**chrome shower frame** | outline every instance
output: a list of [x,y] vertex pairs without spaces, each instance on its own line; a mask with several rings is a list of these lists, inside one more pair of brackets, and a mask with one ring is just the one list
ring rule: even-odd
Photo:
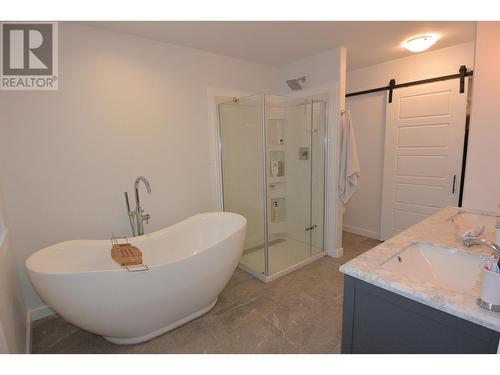
[[[326,246],[327,233],[329,230],[326,225],[327,194],[328,146],[328,99],[299,98],[309,102],[307,104],[311,105],[311,126],[313,126],[313,116],[314,104],[320,103],[324,103],[324,138],[322,141],[324,145],[323,160],[323,231],[323,251],[291,266],[272,274],[269,271],[269,236],[268,193],[268,186],[267,165],[268,161],[267,128],[267,115],[266,94],[261,94],[262,120],[261,129],[263,148],[262,176],[264,224],[264,272],[259,272],[248,266],[240,262],[239,268],[249,273],[258,279],[266,283],[270,282],[327,255]],[[221,210],[224,210],[223,163],[222,155],[223,153],[223,148],[221,136],[221,117],[220,104],[224,104],[230,102],[234,104],[239,104],[239,98],[234,98],[227,102],[216,104],[217,108],[216,115],[217,122],[216,127],[216,141],[219,177]],[[297,80],[305,81],[305,77],[302,77]],[[299,99],[296,96],[292,99]],[[249,95],[255,96],[260,94]],[[282,95],[276,95],[280,96],[287,97]]]

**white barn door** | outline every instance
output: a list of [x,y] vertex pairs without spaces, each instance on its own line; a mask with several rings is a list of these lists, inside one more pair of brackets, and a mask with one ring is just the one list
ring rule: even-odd
[[394,90],[392,103],[387,103],[386,120],[383,189],[381,223],[381,239],[385,240],[397,234],[446,206],[458,206],[466,115],[467,87],[467,79],[465,93],[459,93],[459,81],[454,79],[445,81],[413,86]]

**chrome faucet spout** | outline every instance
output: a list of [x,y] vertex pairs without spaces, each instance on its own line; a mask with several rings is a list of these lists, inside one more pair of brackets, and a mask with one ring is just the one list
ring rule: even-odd
[[135,193],[136,207],[140,207],[139,195],[139,191],[138,189],[139,187],[139,183],[142,181],[144,184],[146,188],[148,194],[152,193],[151,192],[151,189],[149,181],[144,177],[142,176],[140,176],[136,178],[135,183]]
[[137,190],[140,182],[142,181],[146,187],[148,193],[151,193],[151,189],[149,181],[143,176],[140,176],[136,178],[135,183],[135,189]]
[[489,247],[495,251],[498,257],[499,254],[500,256],[500,245],[497,244],[491,241],[481,238],[467,238],[462,241],[465,246],[469,247],[479,245],[484,245]]

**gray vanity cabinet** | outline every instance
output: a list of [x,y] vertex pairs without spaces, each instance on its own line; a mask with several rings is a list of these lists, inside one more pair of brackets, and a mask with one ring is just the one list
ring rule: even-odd
[[343,327],[342,334],[342,353],[483,353],[497,353],[500,333],[433,308],[347,275],[344,275],[344,282]]

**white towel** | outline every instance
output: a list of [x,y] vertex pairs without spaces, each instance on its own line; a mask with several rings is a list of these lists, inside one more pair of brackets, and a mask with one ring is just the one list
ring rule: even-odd
[[357,189],[358,179],[360,175],[360,168],[351,117],[350,112],[345,111],[342,117],[341,126],[341,138],[340,161],[339,192],[340,198],[344,205],[348,202]]

